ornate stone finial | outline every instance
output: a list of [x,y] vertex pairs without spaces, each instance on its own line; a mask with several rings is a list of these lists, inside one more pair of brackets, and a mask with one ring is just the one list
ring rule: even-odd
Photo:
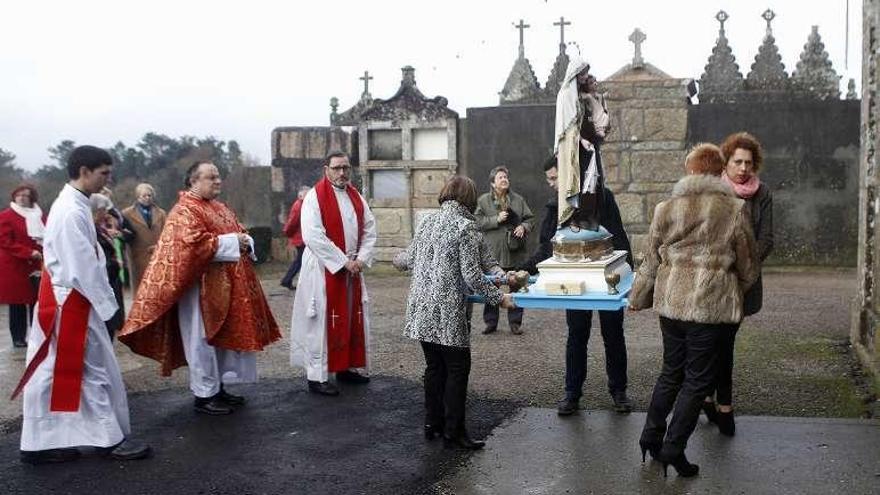
[[772,36],[772,30],[771,23],[774,18],[775,20],[776,14],[772,10],[768,8],[765,12],[762,13],[761,17],[765,20],[767,24],[766,31],[766,36]]
[[856,94],[856,89],[855,80],[851,77],[848,82],[847,87],[846,100],[854,100],[859,99],[857,92]]
[[407,65],[402,68],[402,77],[401,86],[416,86],[416,83],[414,75],[415,69],[411,66]]
[[358,79],[364,81],[364,89],[362,95],[362,99],[371,99],[371,96],[369,92],[369,81],[374,79],[369,73],[366,69],[363,76]]
[[513,24],[514,27],[519,30],[519,57],[524,59],[524,30],[532,26],[525,24],[521,18],[518,24]]
[[724,23],[729,19],[729,15],[723,10],[721,10],[716,14],[715,18],[719,21],[720,25],[720,33],[724,34]]
[[633,32],[628,38],[634,45],[634,55],[632,65],[635,68],[639,68],[644,66],[644,62],[641,51],[641,45],[646,39],[646,35],[637,27]]
[[720,22],[719,36],[713,49],[700,80],[700,89],[699,93],[701,103],[734,102],[743,88],[743,77],[725,35],[724,24],[730,16],[722,10],[717,13],[716,18]]
[[330,102],[331,112],[330,116],[330,120],[331,124],[335,124],[339,117],[338,113],[339,101],[337,97],[331,97]]
[[565,20],[565,18],[561,16],[558,22],[554,22],[553,25],[560,27],[560,51],[563,52],[565,51],[565,43],[564,36],[565,26],[571,25],[571,22]]
[[829,99],[838,99],[840,95],[839,84],[840,78],[833,68],[829,55],[825,50],[818,32],[818,26],[813,26],[809,36],[792,77],[793,86],[801,97],[824,100]]
[[746,89],[762,93],[758,99],[772,99],[781,95],[790,89],[790,82],[773,36],[770,23],[776,15],[769,8],[762,16],[768,23],[767,32],[756,56],[746,80]]

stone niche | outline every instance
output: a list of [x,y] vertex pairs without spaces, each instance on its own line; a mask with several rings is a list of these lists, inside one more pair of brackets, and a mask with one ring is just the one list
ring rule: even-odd
[[458,170],[457,153],[457,131],[458,115],[448,108],[444,97],[426,98],[416,86],[412,67],[404,67],[401,87],[395,95],[386,100],[374,99],[360,115],[357,130],[359,155],[364,158],[360,164],[364,193],[377,220],[378,234],[376,257],[377,261],[390,261],[399,250],[408,246],[420,219],[438,207],[437,196],[448,178]]

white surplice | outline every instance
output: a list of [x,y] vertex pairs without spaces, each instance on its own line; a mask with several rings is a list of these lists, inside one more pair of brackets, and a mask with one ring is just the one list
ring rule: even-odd
[[[178,303],[178,317],[182,342],[190,376],[190,388],[196,397],[207,398],[216,395],[220,390],[221,383],[234,383],[253,382],[257,381],[256,352],[241,352],[218,348],[211,345],[207,341],[200,303],[201,284],[197,281],[186,291]],[[239,241],[236,233],[218,235],[218,248],[212,262],[238,262],[240,258]],[[248,236],[249,243],[253,247],[253,240]]]
[[[125,388],[105,323],[117,310],[116,299],[107,277],[105,256],[99,244],[88,198],[70,185],[65,185],[52,206],[47,221],[43,247],[45,266],[51,279],[59,310],[56,316],[54,334],[47,357],[35,371],[23,392],[23,419],[20,448],[24,451],[32,451],[79,446],[109,447],[117,444],[130,433],[129,413]],[[74,288],[92,304],[88,320],[80,410],[74,412],[53,412],[49,410],[57,348],[57,327],[60,321],[60,307]],[[31,360],[45,339],[36,313],[28,339],[27,362]]]
[[[329,378],[326,326],[326,299],[325,268],[334,274],[343,269],[346,262],[351,259],[361,260],[368,268],[372,263],[377,234],[374,216],[362,196],[358,196],[363,205],[364,235],[358,250],[358,226],[354,207],[346,191],[333,187],[343,223],[346,251],[342,251],[328,238],[322,221],[320,207],[314,188],[308,192],[303,201],[301,216],[301,227],[305,249],[291,316],[291,365],[306,369],[307,380],[325,382]],[[363,275],[361,276],[364,332],[368,369],[370,360],[369,344],[370,338],[369,299]]]

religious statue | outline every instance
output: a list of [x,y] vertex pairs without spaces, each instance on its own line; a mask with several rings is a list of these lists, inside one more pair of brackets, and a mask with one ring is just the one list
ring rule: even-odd
[[557,156],[559,206],[557,223],[558,229],[554,242],[557,258],[563,257],[566,247],[562,245],[569,241],[580,247],[568,246],[578,251],[586,249],[585,243],[591,244],[592,257],[610,252],[610,233],[599,224],[600,210],[604,197],[604,182],[600,149],[609,129],[610,121],[604,96],[599,94],[597,81],[589,72],[590,64],[575,55],[570,61],[556,101],[555,149]]

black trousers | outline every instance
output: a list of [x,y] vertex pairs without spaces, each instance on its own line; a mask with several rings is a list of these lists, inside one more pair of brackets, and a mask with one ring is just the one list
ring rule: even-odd
[[[727,330],[728,324],[707,324],[669,319],[661,316],[660,324],[663,340],[663,366],[654,388],[641,438],[644,442],[655,443],[663,442],[663,454],[673,456],[682,453],[696,425],[702,401],[712,389],[715,381],[718,343]],[[672,417],[667,429],[666,419],[671,411]]]
[[297,247],[297,253],[295,258],[292,262],[288,270],[285,275],[279,284],[290,289],[292,286],[293,279],[301,269],[305,246],[300,246],[302,247]]
[[[9,319],[10,331],[13,343],[26,343],[27,337],[27,331],[33,319],[35,305],[19,304],[9,305]],[[38,291],[40,283],[40,276],[31,276],[28,281],[35,294]]]
[[465,431],[465,414],[467,387],[471,363],[470,347],[455,347],[425,342],[421,342],[422,349],[425,357],[426,365],[424,380],[426,414],[425,425],[442,426],[446,434],[453,436]]
[[21,344],[26,342],[27,332],[30,322],[33,317],[34,305],[18,304],[9,305],[9,323],[11,336],[13,343]]
[[[741,324],[726,325],[719,340],[718,345],[717,370],[714,388],[717,404],[724,405],[732,405],[732,377],[734,361],[734,351],[736,335]],[[708,393],[711,397],[712,392]]]
[[[592,321],[592,310],[566,310],[568,333],[566,348],[565,394],[567,400],[578,400],[581,396],[587,372],[587,353]],[[615,311],[598,311],[601,331],[605,349],[606,371],[609,392],[613,394],[627,390],[627,355],[623,325],[624,310]]]

